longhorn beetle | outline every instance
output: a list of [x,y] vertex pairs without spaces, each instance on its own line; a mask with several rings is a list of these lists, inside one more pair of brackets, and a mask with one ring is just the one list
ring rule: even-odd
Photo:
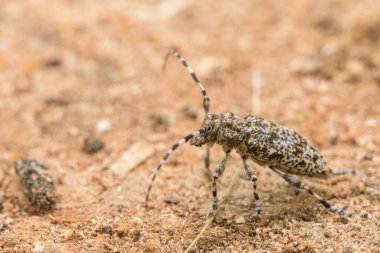
[[169,157],[177,148],[191,140],[191,144],[200,147],[207,143],[205,159],[206,170],[209,170],[209,149],[214,143],[222,145],[225,157],[216,167],[215,171],[212,176],[212,193],[213,199],[210,211],[210,216],[218,207],[218,203],[216,183],[218,179],[223,173],[225,169],[232,150],[236,150],[242,160],[246,174],[253,184],[253,196],[255,200],[255,209],[252,216],[255,218],[260,214],[261,208],[260,199],[256,189],[257,178],[253,169],[247,162],[249,158],[259,165],[268,167],[287,182],[294,187],[305,190],[316,198],[324,207],[329,209],[333,212],[342,215],[351,215],[348,212],[328,202],[316,193],[308,186],[299,180],[296,175],[322,178],[326,178],[332,174],[344,174],[348,171],[336,171],[328,167],[318,149],[316,148],[296,132],[286,127],[256,116],[249,115],[243,118],[228,112],[228,113],[217,114],[209,113],[210,100],[204,87],[192,69],[185,60],[176,50],[172,49],[165,57],[164,68],[169,56],[173,55],[180,60],[200,89],[203,96],[203,105],[205,112],[205,116],[202,124],[200,128],[182,139],[173,145],[168,151],[152,174],[151,181],[147,192],[145,201],[147,207],[151,190],[158,173]]

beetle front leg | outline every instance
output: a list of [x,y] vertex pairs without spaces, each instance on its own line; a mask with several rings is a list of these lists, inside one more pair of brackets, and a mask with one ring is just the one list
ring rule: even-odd
[[204,174],[209,180],[211,179],[210,162],[210,149],[208,148],[207,147],[204,155]]
[[209,215],[210,218],[213,214],[218,208],[218,202],[217,193],[216,182],[218,178],[222,175],[226,167],[227,162],[229,158],[230,152],[231,151],[226,151],[225,158],[218,164],[212,177],[212,194],[213,198],[212,207],[210,210]]

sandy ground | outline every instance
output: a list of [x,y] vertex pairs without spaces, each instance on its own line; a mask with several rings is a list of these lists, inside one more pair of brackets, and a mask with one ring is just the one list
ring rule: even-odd
[[[202,80],[211,98],[211,111],[220,113],[230,111],[243,116],[254,113],[293,128],[319,147],[329,165],[337,169],[354,168],[357,174],[338,176],[327,180],[305,179],[321,196],[353,213],[351,218],[341,217],[326,210],[309,194],[294,189],[266,168],[253,164],[258,174],[258,187],[264,210],[258,221],[249,218],[253,211],[252,186],[242,171],[229,203],[220,210],[217,220],[198,243],[193,252],[380,252],[380,19],[380,5],[378,1],[242,1],[135,1],[72,1],[71,0],[0,1],[0,252],[182,252],[198,234],[206,220],[211,198],[210,184],[203,173],[202,149],[184,145],[175,153],[158,176],[148,211],[142,206],[151,173],[171,144],[200,127],[203,115],[200,92],[183,67],[174,58],[170,58],[165,72],[161,71],[164,55],[174,46],[183,54]],[[21,183],[13,168],[15,161],[21,158],[40,160],[47,166],[55,182],[57,198],[53,211],[42,213],[35,209],[24,195]],[[224,196],[233,173],[239,166],[239,158],[235,153],[226,171],[218,183],[219,195]],[[92,155],[82,151],[85,138],[99,138],[105,147]],[[213,167],[223,156],[221,147],[215,147],[210,154]]]

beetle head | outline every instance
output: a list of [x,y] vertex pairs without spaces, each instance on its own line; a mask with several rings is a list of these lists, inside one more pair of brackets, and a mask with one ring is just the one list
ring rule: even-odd
[[200,134],[192,139],[191,141],[191,145],[194,145],[200,147],[205,144],[209,144],[211,145],[215,143],[217,138],[217,134],[220,126],[220,119],[219,115],[213,114],[207,114],[206,117],[203,122],[200,129]]

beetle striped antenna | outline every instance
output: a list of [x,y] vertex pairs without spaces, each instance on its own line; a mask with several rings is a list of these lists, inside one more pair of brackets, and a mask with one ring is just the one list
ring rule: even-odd
[[166,162],[170,155],[180,146],[186,143],[191,139],[194,137],[198,136],[201,133],[200,130],[198,130],[190,134],[183,138],[172,146],[168,151],[152,174],[151,181],[146,195],[145,204],[147,208],[148,206],[149,199],[150,193],[157,175],[160,170]]
[[165,57],[164,63],[163,66],[163,71],[165,68],[166,64],[169,57],[170,56],[172,55],[178,58],[187,70],[191,76],[194,81],[196,82],[200,89],[202,93],[203,97],[203,105],[205,112],[205,118],[206,118],[209,112],[210,103],[210,99],[203,85],[198,78],[193,70],[189,65],[185,59],[181,56],[177,50],[173,49],[171,49],[167,54]]

